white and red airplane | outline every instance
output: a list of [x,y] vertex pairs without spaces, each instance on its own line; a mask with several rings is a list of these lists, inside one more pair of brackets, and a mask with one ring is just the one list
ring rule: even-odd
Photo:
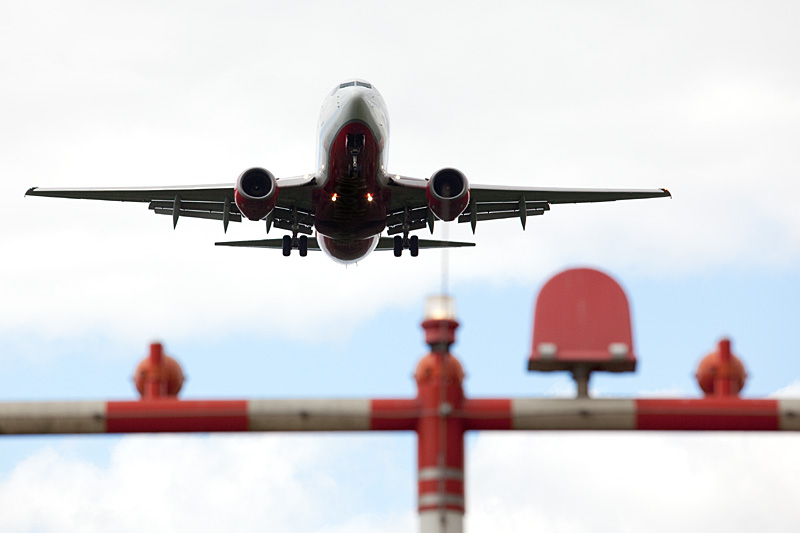
[[[336,261],[346,263],[359,261],[376,249],[393,251],[398,258],[406,248],[415,257],[421,248],[475,246],[471,243],[419,239],[409,233],[428,226],[432,233],[434,220],[470,222],[474,233],[477,221],[519,217],[524,230],[527,216],[543,215],[552,204],[608,201],[671,196],[667,189],[586,189],[534,188],[470,185],[464,174],[453,168],[438,169],[429,179],[405,177],[387,171],[389,128],[387,111],[383,98],[373,85],[360,79],[353,79],[337,85],[324,100],[319,121],[317,171],[306,176],[277,179],[267,169],[256,167],[244,171],[234,184],[184,187],[51,189],[32,187],[25,195],[115,201],[146,202],[156,214],[171,215],[174,228],[180,216],[222,220],[225,232],[230,221],[266,220],[267,233],[272,226],[292,232],[279,239],[220,242],[216,245],[273,248],[280,248],[286,257],[296,248],[303,257],[310,250],[320,249]],[[392,237],[380,237],[384,230]]]

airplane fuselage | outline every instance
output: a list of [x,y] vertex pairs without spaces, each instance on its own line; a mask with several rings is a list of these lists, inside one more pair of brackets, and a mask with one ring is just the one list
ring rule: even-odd
[[368,82],[353,80],[338,85],[324,100],[320,116],[318,135],[319,141],[317,182],[318,188],[315,192],[315,226],[319,246],[333,259],[343,262],[354,262],[364,257],[374,249],[386,225],[387,207],[390,193],[386,186],[385,170],[387,165],[389,128],[386,107],[382,97]]

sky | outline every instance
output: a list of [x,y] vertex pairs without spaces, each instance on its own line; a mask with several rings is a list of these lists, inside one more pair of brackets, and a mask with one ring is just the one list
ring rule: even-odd
[[[447,287],[461,323],[454,349],[468,374],[464,389],[472,397],[569,397],[575,390],[568,376],[526,373],[536,293],[549,278],[567,268],[589,265],[619,280],[631,302],[638,370],[634,375],[592,377],[592,394],[599,397],[699,397],[693,375],[699,360],[727,335],[749,372],[744,397],[800,396],[800,351],[796,338],[800,292],[800,61],[799,6],[794,2],[409,2],[33,2],[0,4],[0,244],[0,401],[136,398],[130,377],[152,340],[160,339],[188,376],[183,398],[412,397],[414,365],[426,351],[420,325],[426,297]],[[367,434],[3,437],[0,441],[0,531],[140,531],[146,525],[154,531],[407,531],[416,528],[414,435]],[[142,186],[230,183],[246,168],[262,165],[280,178],[314,172],[317,115],[323,98],[338,82],[355,76],[373,82],[387,102],[391,128],[389,169],[424,179],[442,167],[458,167],[473,183],[518,186],[668,188],[674,199],[558,206],[521,229],[517,219],[479,224],[474,237],[465,225],[437,224],[435,237],[477,242],[476,248],[450,251],[446,277],[440,251],[424,251],[416,258],[377,253],[347,268],[319,254],[287,258],[272,250],[215,248],[212,242],[263,237],[263,223],[232,224],[225,236],[220,222],[181,219],[177,227],[139,205],[22,197],[29,187]],[[467,436],[467,531],[696,531],[713,529],[794,531],[800,518],[796,435],[723,434],[493,433]]]

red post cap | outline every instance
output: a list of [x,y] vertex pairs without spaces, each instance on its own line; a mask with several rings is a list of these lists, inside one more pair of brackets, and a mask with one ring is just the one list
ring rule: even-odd
[[731,342],[728,338],[723,338],[719,342],[716,350],[706,355],[699,364],[696,374],[696,378],[700,387],[707,396],[737,396],[744,386],[747,376],[744,366],[740,359],[731,353]]
[[448,353],[443,355],[441,354],[430,353],[421,359],[415,370],[414,377],[418,387],[433,384],[458,385],[462,383],[465,376],[462,366],[456,357]]
[[184,377],[181,367],[177,361],[163,353],[163,347],[161,343],[151,343],[149,356],[141,361],[137,367],[134,376],[134,382],[138,391],[144,400],[162,397],[176,397],[183,386]]

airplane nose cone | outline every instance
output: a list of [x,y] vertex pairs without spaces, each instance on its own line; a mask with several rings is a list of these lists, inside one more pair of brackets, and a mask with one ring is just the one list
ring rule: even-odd
[[343,105],[343,113],[352,118],[371,124],[376,122],[375,106],[369,99],[366,92],[354,91],[354,94],[350,95],[347,100]]

